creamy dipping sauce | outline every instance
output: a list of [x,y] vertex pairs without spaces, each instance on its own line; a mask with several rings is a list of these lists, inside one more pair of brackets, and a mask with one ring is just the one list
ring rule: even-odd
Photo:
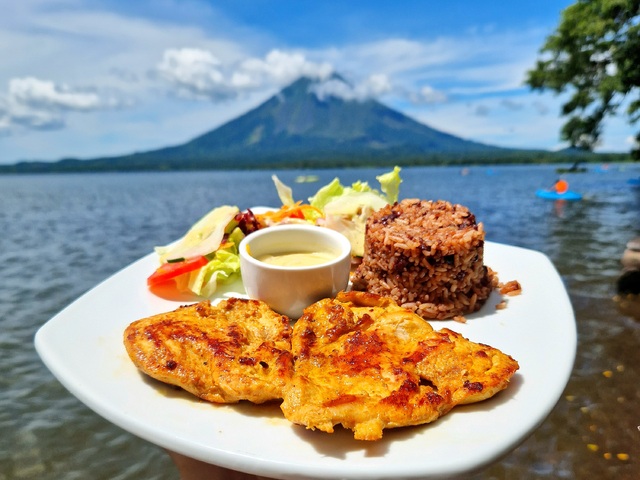
[[336,258],[338,256],[334,253],[329,251],[316,251],[312,252],[298,251],[290,251],[281,253],[264,255],[258,258],[262,262],[277,266],[292,267],[301,267],[318,265],[326,263]]

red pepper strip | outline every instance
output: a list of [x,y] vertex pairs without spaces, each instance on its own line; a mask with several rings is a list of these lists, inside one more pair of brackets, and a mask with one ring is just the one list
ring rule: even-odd
[[209,260],[204,256],[197,256],[177,262],[164,263],[151,275],[147,278],[147,284],[151,286],[166,282],[180,275],[200,268],[207,264]]
[[279,210],[275,211],[266,212],[260,215],[256,215],[256,217],[266,218],[276,223],[288,218],[305,219],[305,211],[314,211],[318,216],[322,216],[322,212],[317,208],[307,204],[301,204],[301,200],[292,205],[284,205]]

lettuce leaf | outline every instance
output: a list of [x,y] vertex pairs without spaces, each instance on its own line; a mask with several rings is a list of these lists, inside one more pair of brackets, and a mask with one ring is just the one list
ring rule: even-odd
[[[324,211],[326,205],[338,198],[343,196],[351,198],[351,202],[358,202],[364,205],[371,203],[379,205],[382,199],[384,204],[393,203],[398,200],[400,183],[402,182],[400,175],[401,168],[396,165],[392,171],[380,175],[375,178],[379,181],[382,194],[377,190],[372,188],[367,182],[359,181],[354,182],[351,186],[343,186],[338,178],[334,178],[331,182],[318,190],[315,195],[308,199],[311,205]],[[363,194],[361,198],[357,194]]]
[[279,197],[283,205],[287,206],[291,206],[295,204],[293,197],[292,189],[281,181],[276,175],[272,175],[272,179],[274,183]]
[[325,205],[335,198],[343,195],[345,188],[340,182],[340,181],[336,176],[330,183],[325,186],[320,188],[313,197],[308,198],[310,205],[311,205],[322,210],[324,210]]
[[325,216],[324,226],[338,231],[344,234],[351,242],[353,255],[361,257],[364,253],[364,239],[366,220],[371,213],[382,208],[386,205],[397,201],[399,193],[399,186],[401,182],[400,173],[401,169],[397,166],[391,171],[375,178],[380,182],[382,193],[374,189],[366,182],[358,181],[349,186],[343,186],[337,178],[317,191],[315,195],[309,198],[310,204],[322,210]]
[[387,200],[390,204],[398,201],[400,184],[402,181],[400,175],[401,168],[395,165],[393,171],[387,173],[376,177],[376,179],[380,182],[381,186],[381,190],[385,193]]
[[225,247],[217,250],[213,253],[207,256],[210,262],[203,267],[180,276],[176,280],[176,285],[179,291],[190,291],[202,297],[211,297],[215,292],[219,285],[223,285],[235,281],[240,276],[240,256],[238,253],[238,246],[244,237],[244,233],[238,228],[235,228],[229,236]]
[[220,249],[213,254],[211,259],[206,265],[199,269],[181,276],[176,279],[176,284],[179,291],[190,291],[201,297],[211,297],[216,291],[218,286],[224,284],[229,283],[237,279],[240,274],[240,259],[237,251],[237,247],[234,243],[234,247]]

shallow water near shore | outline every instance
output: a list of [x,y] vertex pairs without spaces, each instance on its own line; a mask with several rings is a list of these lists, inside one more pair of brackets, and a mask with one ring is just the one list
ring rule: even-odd
[[[84,292],[158,246],[180,237],[195,221],[212,208],[226,203],[244,208],[259,205],[280,205],[269,171],[233,171],[0,176],[0,359],[5,370],[0,382],[0,479],[176,479],[177,471],[163,450],[108,423],[67,392],[42,364],[33,347],[33,336],[40,326]],[[552,413],[529,438],[510,454],[468,478],[479,479],[567,479],[600,478],[635,479],[640,471],[640,354],[640,321],[621,315],[612,300],[626,242],[640,235],[640,189],[628,185],[627,180],[640,177],[640,165],[616,165],[567,176],[571,188],[584,194],[582,202],[558,202],[536,199],[534,190],[550,186],[557,177],[554,166],[471,167],[467,172],[453,167],[403,168],[401,198],[442,199],[466,205],[484,225],[488,240],[541,251],[553,261],[570,294],[578,329],[578,352],[570,382]],[[293,188],[294,198],[304,200],[336,176],[345,184],[364,179],[374,186],[382,169],[347,169],[343,170],[277,171],[278,177]],[[318,182],[297,184],[294,180],[300,175],[318,175]],[[531,345],[544,355],[545,345]],[[549,342],[562,343],[562,338],[549,338]],[[70,338],[69,342],[82,342],[82,338]]]

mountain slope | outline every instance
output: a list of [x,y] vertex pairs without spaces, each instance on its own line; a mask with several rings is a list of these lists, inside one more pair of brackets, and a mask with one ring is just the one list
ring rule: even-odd
[[413,155],[424,153],[456,153],[500,150],[495,147],[465,140],[428,127],[374,100],[358,101],[347,101],[331,96],[321,100],[311,90],[313,83],[310,79],[301,78],[255,109],[183,145],[155,152],[167,155],[193,159],[208,157],[212,159],[230,157],[281,157],[298,156],[307,154],[313,157],[329,157],[336,154],[366,156],[382,154]]

